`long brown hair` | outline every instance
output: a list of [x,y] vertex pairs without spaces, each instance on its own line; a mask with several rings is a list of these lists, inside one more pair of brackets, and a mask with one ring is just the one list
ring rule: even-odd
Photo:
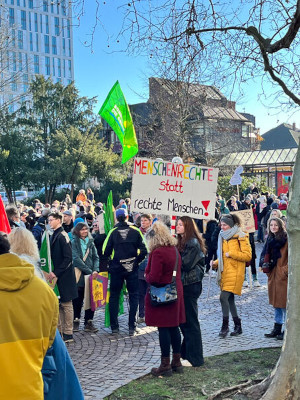
[[[272,236],[279,240],[287,237],[287,232],[284,223],[280,218],[274,217],[270,217],[268,221],[267,227],[268,235],[271,236]],[[271,221],[275,221],[277,224],[279,228],[278,232],[275,234],[271,233],[270,230],[270,225]]]
[[183,251],[184,248],[186,244],[190,239],[195,238],[197,239],[204,254],[206,254],[206,248],[204,240],[201,235],[195,222],[191,217],[187,216],[182,216],[177,220],[181,220],[184,226],[184,234],[180,235],[178,235],[178,247],[179,251]]

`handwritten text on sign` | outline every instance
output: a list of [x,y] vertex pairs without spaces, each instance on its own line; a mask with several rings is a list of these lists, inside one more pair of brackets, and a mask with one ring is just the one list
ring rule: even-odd
[[158,214],[177,215],[181,216],[188,215],[195,218],[204,219],[214,218],[215,212],[215,205],[218,171],[219,169],[189,164],[184,164],[140,158],[136,158],[134,164],[132,187],[131,210],[141,212]]

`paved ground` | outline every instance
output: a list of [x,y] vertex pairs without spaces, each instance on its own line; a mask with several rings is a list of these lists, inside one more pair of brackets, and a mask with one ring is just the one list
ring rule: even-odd
[[[141,331],[137,336],[129,337],[127,324],[129,319],[127,313],[120,317],[120,335],[112,336],[109,329],[104,328],[104,309],[95,313],[95,323],[100,330],[95,334],[89,334],[82,331],[74,334],[75,342],[69,344],[68,348],[76,368],[84,391],[86,400],[99,400],[110,394],[119,387],[149,372],[151,368],[159,363],[160,353],[157,330],[140,324]],[[219,338],[218,334],[222,321],[222,315],[219,300],[219,290],[214,277],[211,281],[210,295],[207,301],[208,284],[209,280],[206,276],[203,281],[203,292],[199,301],[199,316],[202,334],[205,357],[234,351],[265,347],[280,346],[281,342],[274,339],[266,339],[263,334],[273,327],[273,309],[268,303],[266,277],[263,273],[259,273],[259,280],[263,286],[256,288],[244,288],[241,297],[236,296],[236,304],[242,320],[243,334],[238,337],[228,337],[224,339]],[[258,253],[260,249],[258,244]],[[231,328],[233,324],[231,320]]]

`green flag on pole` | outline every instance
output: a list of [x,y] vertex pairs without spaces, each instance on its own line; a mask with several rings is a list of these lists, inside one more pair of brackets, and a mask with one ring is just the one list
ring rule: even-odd
[[42,240],[42,242],[40,252],[41,268],[44,274],[46,280],[49,285],[54,291],[54,292],[58,298],[59,296],[60,298],[58,288],[56,283],[57,279],[53,280],[49,280],[49,273],[53,271],[53,264],[51,258],[50,247],[49,232],[46,230],[43,235]]
[[127,162],[128,160],[136,155],[138,151],[138,143],[129,108],[126,101],[118,81],[117,81],[110,91],[99,112],[99,113],[106,121],[117,135],[123,148],[122,155],[122,164]]

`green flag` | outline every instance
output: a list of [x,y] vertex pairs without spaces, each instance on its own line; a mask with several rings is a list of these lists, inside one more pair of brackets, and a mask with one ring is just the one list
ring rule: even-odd
[[109,232],[114,226],[114,215],[113,202],[112,191],[110,191],[108,196],[106,206],[104,203],[103,207],[105,212],[104,215],[104,224],[105,234],[107,235]]
[[58,288],[56,283],[57,279],[53,280],[49,280],[49,273],[54,270],[53,269],[53,264],[51,259],[49,234],[47,230],[44,233],[42,238],[42,242],[40,252],[41,268],[43,271],[46,280],[49,285],[54,291],[54,292],[58,298],[59,296],[60,298]]
[[138,144],[129,108],[121,89],[118,80],[110,91],[99,112],[99,113],[106,121],[117,135],[123,148],[122,155],[122,164],[127,162],[128,160],[136,155],[138,151]]

